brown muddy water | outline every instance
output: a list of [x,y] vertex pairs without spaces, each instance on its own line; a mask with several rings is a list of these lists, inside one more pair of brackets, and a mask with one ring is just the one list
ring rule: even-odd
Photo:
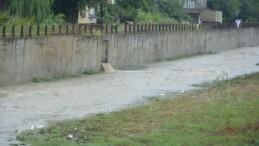
[[179,94],[194,89],[193,84],[201,83],[211,81],[215,79],[223,73],[227,73],[230,78],[259,71],[259,66],[255,66],[259,61],[259,47],[243,48],[224,52],[219,54],[199,56],[171,61],[155,63],[150,65],[145,69],[130,71],[116,70],[113,72],[81,77],[80,78],[66,79],[56,82],[34,83],[12,86],[0,88],[0,145],[2,146],[17,142],[15,138],[18,132],[25,130],[42,125],[46,126],[48,123],[76,118],[81,118],[93,114],[120,110],[139,103],[143,103],[149,96],[162,96],[172,92]]

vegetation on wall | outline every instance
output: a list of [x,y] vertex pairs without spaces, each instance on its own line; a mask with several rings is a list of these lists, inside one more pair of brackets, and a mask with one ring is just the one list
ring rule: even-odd
[[39,22],[40,22],[47,18],[52,13],[52,9],[51,8],[54,0],[9,0],[10,4],[10,10],[11,14],[12,14],[19,17],[28,18],[35,17],[36,21]]
[[[97,17],[100,18],[101,16],[100,12],[104,12],[103,19],[105,23],[123,23],[129,21],[137,23],[147,23],[152,22],[157,23],[176,22],[176,21],[180,22],[188,20],[189,16],[182,12],[182,3],[178,0],[115,0],[115,5],[109,5],[107,0],[8,0],[9,8],[9,14],[13,17],[7,16],[7,13],[0,13],[0,25],[13,23],[16,24],[24,23],[26,24],[31,23],[44,24],[64,24],[65,22],[74,23],[77,21],[78,10],[84,9],[86,6],[95,8]],[[259,21],[259,0],[210,0],[208,6],[211,10],[219,10],[223,12],[223,20],[226,22],[232,22],[236,19],[241,19],[244,21],[252,22]],[[101,4],[103,9],[101,11]]]

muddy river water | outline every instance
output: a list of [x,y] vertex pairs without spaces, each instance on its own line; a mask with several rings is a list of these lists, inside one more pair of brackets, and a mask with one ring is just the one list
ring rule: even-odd
[[40,83],[31,83],[0,88],[0,145],[2,146],[14,143],[17,132],[30,129],[32,125],[35,127],[62,120],[75,118],[79,118],[93,114],[103,112],[108,112],[122,109],[127,107],[144,101],[148,96],[159,96],[172,92],[179,93],[194,89],[193,84],[211,81],[217,78],[223,72],[227,73],[230,78],[237,76],[259,71],[259,66],[255,65],[259,62],[259,47],[242,48],[211,55],[198,56],[171,61],[155,63],[147,66],[147,68],[138,70],[117,70],[113,72],[60,80],[60,81]]

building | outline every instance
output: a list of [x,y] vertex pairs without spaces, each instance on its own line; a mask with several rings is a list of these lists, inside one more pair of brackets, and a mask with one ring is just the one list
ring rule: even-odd
[[188,14],[192,19],[189,21],[193,23],[212,22],[217,22],[222,23],[222,12],[218,11],[213,11],[208,9],[207,6],[209,0],[182,0],[183,9],[184,13]]
[[[86,8],[82,10],[79,10],[78,13],[78,24],[93,24],[97,23],[97,17],[96,15],[97,13],[95,8],[89,8],[87,5]],[[101,16],[100,15],[101,19],[102,19],[103,15],[103,13],[104,9],[102,5],[99,7],[99,11]],[[108,0],[108,4],[114,4],[115,2],[115,0]],[[103,23],[101,22],[103,21],[99,19],[100,22]]]
[[78,24],[93,24],[93,23],[95,24],[97,20],[96,17],[95,8],[88,8],[88,6],[86,6],[86,8],[82,10],[79,10],[78,13]]

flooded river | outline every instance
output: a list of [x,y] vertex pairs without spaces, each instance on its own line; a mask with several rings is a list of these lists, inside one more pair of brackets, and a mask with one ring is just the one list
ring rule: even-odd
[[134,70],[116,70],[110,73],[105,73],[88,76],[84,76],[77,78],[64,79],[56,82],[34,83],[12,86],[0,88],[0,145],[2,146],[14,143],[17,132],[30,129],[32,125],[35,127],[62,120],[84,117],[93,114],[103,112],[108,112],[122,109],[135,104],[143,102],[149,96],[158,96],[173,92],[179,93],[194,89],[195,88],[190,85],[214,80],[223,72],[227,73],[230,78],[237,76],[259,71],[259,66],[255,66],[259,61],[259,47],[244,48],[228,51],[218,54],[198,56],[171,61],[157,63],[148,65],[146,69]]

